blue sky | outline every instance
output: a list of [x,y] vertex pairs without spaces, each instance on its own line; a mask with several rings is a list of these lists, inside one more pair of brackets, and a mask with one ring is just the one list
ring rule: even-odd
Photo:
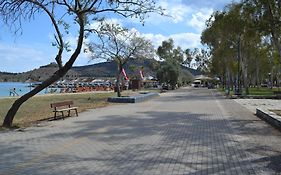
[[[232,0],[161,0],[157,1],[162,7],[166,9],[166,13],[173,17],[164,17],[152,13],[143,26],[137,21],[132,19],[114,18],[111,20],[120,23],[124,26],[139,31],[139,33],[152,41],[157,48],[160,45],[162,41],[171,38],[175,40],[175,45],[179,45],[184,49],[188,48],[201,47],[200,38],[201,33],[204,28],[205,21],[209,18],[213,11],[223,9],[224,6],[232,2]],[[53,30],[47,18],[41,15],[37,15],[34,20],[26,21],[23,25],[23,30],[21,35],[13,35],[7,26],[1,25],[0,32],[0,58],[1,62],[0,67],[0,72],[23,72],[31,70],[54,61],[54,57],[56,53],[56,49],[50,45],[53,39]],[[86,54],[81,54],[74,65],[79,66],[89,64],[93,64],[94,62],[89,62],[89,58]],[[75,33],[71,33],[68,37],[70,42],[75,42]],[[67,59],[67,53],[65,56]]]

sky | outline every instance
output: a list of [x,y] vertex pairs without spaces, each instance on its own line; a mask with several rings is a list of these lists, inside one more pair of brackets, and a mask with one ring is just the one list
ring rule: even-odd
[[[144,25],[140,24],[137,20],[133,19],[117,18],[111,18],[112,21],[120,23],[121,25],[130,29],[136,30],[143,36],[151,40],[156,48],[165,40],[172,38],[174,41],[175,46],[179,46],[183,49],[199,47],[202,47],[200,40],[201,33],[205,26],[205,22],[211,15],[215,11],[223,9],[225,5],[226,5],[234,1],[232,0],[160,0],[156,2],[166,10],[165,13],[171,17],[162,16],[155,14],[150,14],[150,17],[146,19]],[[12,72],[16,73],[20,72],[24,72],[35,69],[55,61],[56,48],[52,46],[53,36],[53,30],[52,26],[49,22],[48,18],[42,15],[38,15],[32,20],[23,22],[22,31],[15,36],[8,26],[6,26],[1,23],[0,34],[0,72]],[[89,64],[93,64],[96,62],[90,60],[87,54],[82,53],[77,59],[74,66],[80,66]],[[75,43],[76,38],[76,34],[74,31],[67,36],[70,43]],[[63,58],[64,63],[69,55],[66,53]]]

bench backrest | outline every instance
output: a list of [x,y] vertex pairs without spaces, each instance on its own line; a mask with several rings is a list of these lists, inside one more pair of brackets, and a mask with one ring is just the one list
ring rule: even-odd
[[69,106],[73,105],[73,101],[63,101],[61,102],[51,103],[51,108],[63,107],[64,106]]

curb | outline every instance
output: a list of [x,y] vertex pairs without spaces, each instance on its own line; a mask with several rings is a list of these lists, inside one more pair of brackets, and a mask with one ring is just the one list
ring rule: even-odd
[[137,103],[142,102],[146,100],[148,100],[155,97],[159,96],[159,94],[157,93],[143,93],[141,94],[136,96],[126,97],[112,97],[108,98],[107,102],[120,103]]
[[256,110],[256,114],[257,116],[265,121],[275,127],[281,131],[281,116],[276,115],[274,112],[271,112],[265,109],[257,108]]

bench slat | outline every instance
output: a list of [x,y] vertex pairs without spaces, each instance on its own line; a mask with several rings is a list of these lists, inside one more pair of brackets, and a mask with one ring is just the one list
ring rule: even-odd
[[71,110],[78,109],[78,107],[72,107],[68,108],[58,109],[54,110],[55,113],[55,111],[59,112]]
[[74,104],[73,101],[63,101],[61,102],[52,103],[50,104],[51,108],[54,108],[53,113],[54,111],[54,118],[58,117],[57,116],[57,112],[59,112],[63,115],[62,116],[64,120],[64,113],[62,112],[67,111],[68,111],[68,116],[70,115],[70,111],[73,110],[75,111],[76,115],[77,116],[78,116],[78,112],[77,111],[78,107],[70,106]]
[[51,106],[52,108],[66,106],[75,104],[72,102],[74,101],[63,101],[61,102],[51,103]]

